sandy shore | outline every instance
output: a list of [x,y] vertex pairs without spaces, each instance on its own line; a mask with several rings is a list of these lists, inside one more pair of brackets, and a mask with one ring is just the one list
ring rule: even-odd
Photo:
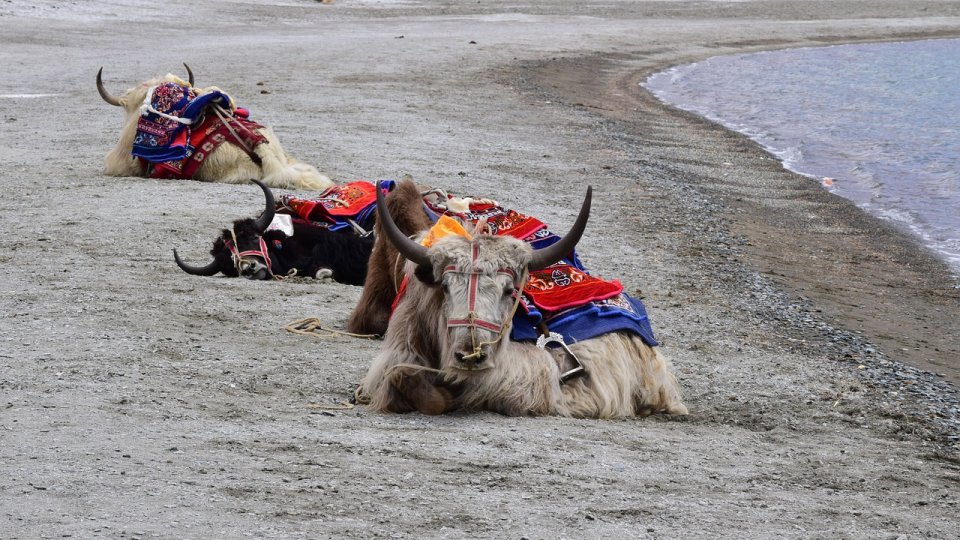
[[[958,282],[914,241],[783,168],[748,140],[658,103],[638,86],[650,72],[717,54],[829,43],[960,36],[960,4],[949,2],[390,2],[167,2],[169,20],[149,4],[107,2],[0,3],[0,55],[7,75],[0,84],[0,219],[7,234],[0,241],[0,538],[74,537],[281,538],[372,537],[848,538],[909,537],[954,538],[959,527]],[[559,231],[568,227],[587,183],[594,186],[596,207],[580,251],[590,267],[645,298],[656,331],[678,372],[691,416],[613,422],[471,414],[386,416],[343,407],[380,343],[342,338],[314,340],[282,331],[286,322],[309,315],[341,328],[360,289],[301,280],[273,283],[186,276],[173,264],[170,249],[201,261],[216,231],[236,218],[254,215],[262,203],[256,187],[104,177],[101,163],[120,127],[121,115],[98,98],[92,80],[99,66],[115,93],[187,61],[203,86],[217,84],[275,128],[288,151],[339,181],[399,177],[402,173],[451,190],[484,194],[540,217]]]

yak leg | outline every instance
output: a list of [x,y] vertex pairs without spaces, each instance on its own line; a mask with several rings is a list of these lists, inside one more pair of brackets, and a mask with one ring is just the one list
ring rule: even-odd
[[670,363],[657,349],[647,346],[634,337],[634,342],[640,350],[640,369],[642,384],[638,389],[635,401],[637,413],[643,416],[658,412],[674,415],[688,415],[688,409],[682,402],[679,385],[672,371]]
[[395,410],[390,412],[407,412],[415,410],[428,415],[438,415],[449,411],[453,405],[453,395],[447,388],[435,385],[428,380],[428,376],[422,372],[416,373],[405,373],[403,369],[398,369],[394,373],[390,381],[391,386],[396,390],[402,403],[396,403],[406,410]]
[[368,409],[384,412],[403,413],[414,411],[419,411],[425,414],[441,414],[452,408],[454,399],[451,391],[434,383],[434,371],[413,353],[406,351],[383,351],[374,361],[360,385],[360,392],[369,398]]
[[314,278],[324,283],[333,283],[335,282],[333,269],[325,268],[319,268],[315,273]]

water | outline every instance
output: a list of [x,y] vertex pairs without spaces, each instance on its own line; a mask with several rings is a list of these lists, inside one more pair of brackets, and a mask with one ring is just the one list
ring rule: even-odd
[[869,212],[892,221],[912,231],[960,272],[960,40],[933,40],[915,42],[834,46],[717,57],[652,75],[644,85],[662,100],[706,117],[751,137],[779,157],[787,168],[822,182],[825,188],[851,200]]

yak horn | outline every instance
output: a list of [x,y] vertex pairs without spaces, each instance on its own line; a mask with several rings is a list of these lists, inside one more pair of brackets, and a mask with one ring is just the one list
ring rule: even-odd
[[189,274],[201,276],[213,276],[219,272],[218,264],[216,260],[203,267],[194,267],[182,261],[175,248],[173,252],[177,265],[183,270]]
[[588,220],[590,211],[592,196],[592,186],[588,186],[585,198],[576,221],[570,230],[565,236],[555,243],[547,247],[534,251],[532,260],[529,265],[530,270],[540,270],[558,261],[573,250],[581,238]]
[[429,265],[430,261],[425,247],[409,238],[400,231],[389,212],[387,208],[386,200],[383,194],[378,180],[376,187],[377,207],[377,217],[387,238],[405,258],[419,265]]
[[194,86],[194,75],[190,67],[185,63],[183,63],[183,64],[187,71],[188,75],[188,80],[190,84],[191,87]]
[[98,71],[96,78],[96,83],[98,91],[103,100],[108,103],[114,106],[122,106],[122,105],[119,99],[111,95],[104,87],[102,81],[102,72],[103,68],[101,67]]
[[262,234],[272,222],[275,215],[275,199],[269,187],[255,179],[251,179],[251,181],[257,184],[263,191],[265,198],[265,209],[255,223],[257,230]]

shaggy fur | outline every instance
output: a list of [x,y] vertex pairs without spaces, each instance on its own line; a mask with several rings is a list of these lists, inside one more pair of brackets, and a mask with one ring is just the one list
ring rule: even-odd
[[[310,165],[299,162],[288,155],[281,146],[276,136],[270,128],[266,127],[258,131],[267,139],[269,143],[256,146],[254,151],[261,161],[261,165],[257,165],[243,148],[229,142],[222,144],[208,156],[196,173],[194,180],[230,183],[246,183],[253,177],[272,187],[288,189],[323,190],[333,186],[333,182]],[[178,78],[171,73],[161,78],[151,80],[128,90],[119,100],[126,113],[123,127],[117,144],[105,157],[105,174],[112,176],[146,176],[146,169],[139,160],[130,154],[136,133],[139,109],[150,87],[166,82],[179,82]],[[217,88],[196,89],[199,95],[218,89]]]
[[[557,353],[507,339],[485,346],[486,358],[477,370],[466,370],[455,353],[473,350],[467,328],[447,328],[448,317],[462,318],[466,303],[468,275],[442,272],[450,264],[462,270],[470,269],[470,242],[460,237],[447,237],[428,250],[434,272],[429,284],[414,278],[417,269],[408,263],[405,271],[410,278],[408,288],[388,326],[382,351],[372,364],[360,387],[371,409],[387,412],[407,412],[415,409],[432,415],[454,409],[488,410],[510,415],[552,415],[599,418],[643,416],[653,413],[688,414],[667,360],[634,334],[617,332],[573,344],[571,348],[590,374],[560,385],[561,361]],[[513,285],[508,277],[496,273],[499,268],[510,268],[524,281],[531,255],[529,245],[509,237],[479,236],[480,259],[476,265],[481,273],[476,313],[482,318],[496,323],[508,319],[513,304],[509,292]],[[491,342],[497,337],[493,331],[476,329],[478,341]]]
[[[297,269],[297,275],[316,277],[320,279],[330,279],[337,282],[352,285],[362,285],[367,275],[367,265],[374,241],[372,237],[359,237],[351,231],[333,232],[319,227],[305,226],[295,223],[293,237],[286,237],[281,231],[268,231],[264,236],[275,274],[285,275],[292,269]],[[274,239],[281,242],[281,249],[276,249]]]
[[[368,264],[368,268],[361,297],[351,314],[347,324],[347,330],[354,333],[383,335],[387,330],[391,305],[403,276],[403,261],[396,249],[387,239],[378,221],[374,228],[376,240]],[[411,178],[404,178],[386,198],[388,211],[403,234],[413,235],[427,228],[432,224],[423,209],[423,200],[418,187]]]

